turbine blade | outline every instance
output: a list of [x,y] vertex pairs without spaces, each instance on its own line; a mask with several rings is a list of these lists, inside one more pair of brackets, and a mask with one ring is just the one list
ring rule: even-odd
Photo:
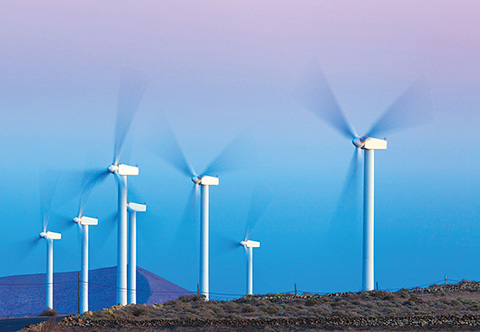
[[131,130],[125,139],[124,146],[122,152],[122,159],[123,163],[127,164],[131,164],[130,163],[132,153],[134,137],[134,134]]
[[264,188],[260,186],[256,186],[252,195],[252,196],[248,213],[244,240],[248,240],[251,232],[258,222],[264,213],[270,203],[271,199],[271,195],[268,194]]
[[85,207],[92,192],[95,187],[100,184],[107,179],[110,173],[108,170],[86,170],[83,175],[81,186],[81,194],[80,198],[78,216],[82,216],[84,213]]
[[101,227],[101,232],[94,232],[94,237],[98,236],[102,237],[99,239],[92,242],[99,243],[101,243],[100,244],[97,250],[99,250],[103,249],[104,245],[109,242],[111,238],[118,223],[118,211],[114,212],[105,218],[99,218],[99,226],[96,227]]
[[76,229],[77,237],[76,235],[77,241],[78,251],[80,254],[82,250],[82,246],[84,234],[84,227],[86,227],[79,224],[76,225]]
[[235,137],[218,155],[207,167],[203,173],[205,175],[215,176],[222,175],[228,172],[246,169],[256,163],[256,153],[254,149],[255,144],[251,140],[251,135],[245,130]]
[[131,202],[140,203],[140,204],[145,203],[145,201],[139,192],[136,188],[132,183],[132,181],[130,181],[129,180],[127,189],[128,191],[127,198],[127,202]]
[[189,197],[182,216],[182,221],[180,226],[179,231],[183,231],[183,230],[188,228],[195,227],[196,222],[199,214],[197,209],[199,192],[199,185],[194,184],[189,194]]
[[212,256],[220,256],[231,252],[240,249],[241,246],[239,241],[216,232],[212,232],[211,241],[212,252]]
[[145,91],[148,83],[146,77],[138,72],[131,69],[124,69],[122,72],[118,98],[115,134],[114,157],[113,163],[118,164],[127,134]]
[[200,189],[198,184],[194,184],[190,192],[188,201],[184,211],[183,218],[181,218],[185,221],[191,222],[195,222],[197,219],[197,209],[199,193]]
[[41,172],[40,177],[40,204],[41,212],[42,226],[43,232],[47,230],[49,217],[52,208],[52,204],[57,186],[59,180],[60,172],[51,170]]
[[13,255],[13,260],[15,265],[22,266],[25,260],[31,255],[38,245],[42,239],[38,235],[34,236],[28,235],[27,237],[16,240],[11,243],[11,247],[16,248],[16,255]]
[[319,117],[348,138],[358,137],[358,135],[354,128],[340,107],[319,65],[313,64],[308,68],[306,73],[299,83],[294,96],[298,103]]
[[50,220],[53,222],[57,222],[57,220],[59,224],[62,229],[72,229],[76,224],[73,220],[73,216],[69,216],[61,214],[56,213],[52,213]]
[[182,219],[178,227],[176,235],[173,244],[176,248],[180,247],[184,250],[194,250],[194,248],[198,248],[197,246],[199,239],[198,232],[199,234],[199,229],[197,221],[199,215],[198,208],[199,185],[194,184],[190,192],[188,200],[183,214]]
[[411,126],[426,124],[432,120],[432,107],[430,95],[426,85],[423,81],[419,80],[411,85],[396,101],[389,106],[374,124],[368,132],[366,136],[376,136],[390,132],[407,128]]
[[161,132],[160,137],[149,137],[149,146],[150,150],[164,161],[182,173],[189,177],[191,177],[197,174],[192,165],[188,160],[180,147],[179,143],[168,122],[164,116],[161,116],[162,120],[160,132]]
[[360,200],[361,172],[360,170],[361,166],[361,149],[357,148],[356,147],[351,159],[344,184],[338,202],[333,219],[336,222],[345,222],[343,221],[354,222],[357,220],[359,213],[358,214]]

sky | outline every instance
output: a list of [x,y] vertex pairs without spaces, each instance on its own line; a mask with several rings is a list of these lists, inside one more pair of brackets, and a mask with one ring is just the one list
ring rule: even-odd
[[[81,1],[5,1],[0,4],[0,85],[2,189],[0,193],[1,246],[0,276],[45,272],[45,243],[31,245],[41,229],[40,186],[46,171],[81,172],[86,168],[106,168],[112,160],[117,96],[122,68],[133,68],[148,77],[149,84],[129,132],[130,162],[140,166],[140,176],[128,180],[148,206],[148,213],[138,216],[138,265],[190,290],[196,290],[199,260],[198,221],[182,220],[192,182],[151,152],[152,148],[164,147],[165,118],[195,169],[202,170],[241,132],[249,136],[238,155],[248,161],[248,168],[220,176],[220,186],[210,188],[210,291],[215,293],[244,294],[246,265],[243,249],[226,250],[226,239],[243,240],[250,203],[259,187],[271,200],[250,236],[262,244],[254,253],[254,292],[261,293],[292,291],[296,282],[298,290],[314,292],[359,291],[361,286],[362,220],[349,207],[361,204],[361,194],[339,202],[353,148],[351,142],[295,101],[294,92],[310,63],[319,63],[342,109],[362,134],[414,80],[421,78],[427,83],[432,101],[431,122],[388,134],[388,150],[375,153],[375,279],[381,289],[395,289],[431,283],[447,277],[453,280],[479,280],[480,194],[478,132],[480,121],[480,30],[478,26],[479,1],[274,1],[104,1],[92,5]],[[111,177],[94,189],[84,214],[99,218],[99,225],[90,229],[90,265],[91,269],[116,265],[116,227],[108,219],[116,209],[117,188]],[[55,272],[79,270],[80,254],[76,231],[52,219],[49,230],[63,232],[63,239],[55,243]],[[65,202],[68,193],[59,186],[52,206],[57,214],[76,215],[76,200]],[[338,208],[346,218],[337,218]]]

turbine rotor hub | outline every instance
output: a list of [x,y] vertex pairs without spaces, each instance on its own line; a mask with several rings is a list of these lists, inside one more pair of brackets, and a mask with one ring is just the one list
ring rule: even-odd
[[197,185],[201,183],[201,178],[197,176],[192,176],[191,180],[193,180],[191,181]]
[[118,171],[119,168],[118,165],[115,165],[113,164],[111,165],[106,169],[111,173],[119,172]]
[[78,224],[79,223],[83,220],[82,219],[81,217],[75,217],[73,220],[74,222]]
[[44,238],[48,235],[47,234],[46,232],[42,232],[38,235],[42,238]]
[[365,139],[368,137],[356,137],[352,140],[352,144],[357,148],[363,148],[365,144]]

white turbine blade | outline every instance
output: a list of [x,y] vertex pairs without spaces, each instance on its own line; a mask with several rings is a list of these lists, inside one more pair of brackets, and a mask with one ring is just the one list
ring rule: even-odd
[[263,215],[265,211],[270,203],[271,199],[271,195],[267,192],[265,188],[259,185],[256,185],[252,194],[252,195],[248,213],[247,217],[247,221],[245,231],[245,241],[247,241],[254,227],[255,227],[259,220]]
[[316,64],[311,64],[306,73],[298,85],[295,94],[295,98],[303,107],[312,112],[348,138],[359,137],[353,126],[341,109],[323,73],[320,67]]
[[388,107],[371,128],[367,134],[367,136],[375,136],[388,133],[389,132],[427,123],[432,120],[432,107],[430,95],[426,85],[423,81],[419,80],[414,83],[393,103]]
[[186,157],[178,141],[165,116],[161,116],[160,128],[154,132],[160,132],[160,134],[149,137],[147,144],[150,150],[165,162],[176,169],[183,174],[189,177],[196,176],[198,175],[190,162]]
[[108,243],[110,240],[118,223],[118,211],[116,211],[111,214],[105,218],[100,219],[99,224],[101,228],[102,232],[102,233],[95,232],[93,236],[101,236],[101,238],[97,240],[98,239],[96,239],[92,241],[96,243],[100,243],[100,244],[97,248],[97,250],[101,251],[106,243]]
[[211,231],[211,250],[212,256],[219,256],[227,254],[235,250],[239,250],[239,242],[235,240],[231,237],[225,235],[214,231]]
[[129,202],[133,202],[138,204],[141,203],[145,203],[145,201],[144,199],[136,188],[133,184],[132,181],[129,181],[128,186],[127,201]]
[[255,145],[252,139],[253,135],[247,129],[235,137],[217,156],[207,167],[202,174],[205,175],[215,176],[222,175],[228,172],[247,169],[256,163],[257,158],[256,156]]
[[356,147],[351,159],[341,194],[339,198],[333,219],[334,222],[354,222],[358,215],[358,209],[360,197],[361,163],[361,149],[357,148]]
[[114,157],[113,164],[118,164],[125,140],[129,129],[132,123],[135,114],[139,106],[148,85],[148,80],[143,74],[131,69],[123,69],[122,74],[119,91],[117,109],[117,114],[115,132],[115,136]]
[[198,248],[197,246],[199,239],[198,233],[199,234],[198,220],[199,214],[198,205],[199,189],[200,191],[199,185],[194,184],[191,190],[180,222],[177,229],[173,244],[176,248],[181,247],[185,247],[190,248],[194,250],[193,248]]
[[54,198],[56,189],[58,184],[60,173],[59,171],[49,170],[40,173],[40,203],[42,223],[42,227],[43,231],[46,231],[52,207],[52,203]]
[[83,215],[86,205],[91,194],[95,187],[105,181],[110,174],[111,174],[108,170],[104,169],[98,170],[85,170],[83,174],[79,206],[78,215],[76,216],[80,217]]

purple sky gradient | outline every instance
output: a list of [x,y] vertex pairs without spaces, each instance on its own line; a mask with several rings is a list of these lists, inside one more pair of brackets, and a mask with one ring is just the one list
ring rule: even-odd
[[[455,278],[480,279],[478,247],[480,209],[478,129],[480,122],[480,34],[478,15],[479,1],[296,1],[103,1],[94,5],[77,2],[2,1],[0,7],[0,96],[3,179],[0,218],[14,223],[4,223],[5,231],[36,235],[38,224],[38,172],[49,167],[82,170],[88,155],[94,150],[96,166],[106,167],[111,158],[116,101],[121,67],[132,67],[145,73],[151,81],[132,128],[134,138],[132,160],[141,166],[141,176],[134,180],[151,208],[153,233],[159,233],[159,241],[139,249],[140,265],[190,290],[197,284],[196,246],[178,248],[172,244],[191,184],[145,149],[145,137],[158,131],[159,112],[164,112],[183,147],[197,169],[202,169],[237,134],[248,126],[255,132],[259,153],[259,168],[237,176],[226,176],[212,192],[212,226],[226,235],[243,232],[243,217],[231,212],[247,209],[252,188],[250,178],[262,178],[273,193],[273,202],[252,236],[263,242],[256,254],[257,292],[289,290],[295,281],[308,290],[357,290],[360,286],[360,224],[344,230],[329,226],[353,150],[351,144],[293,100],[293,91],[311,61],[319,62],[340,104],[360,132],[365,132],[382,111],[419,77],[425,80],[430,88],[433,105],[433,122],[389,135],[389,150],[376,154],[376,277],[386,288],[421,284],[439,279],[446,273]],[[235,292],[244,290],[242,251],[234,259],[227,255],[212,258],[212,291]],[[112,180],[92,196],[91,213],[105,218],[116,206]],[[44,248],[32,254],[37,260],[29,266],[15,264],[11,257],[0,257],[1,275],[44,271]],[[116,264],[114,235],[101,259],[92,254],[93,268]],[[78,269],[76,261],[58,254],[57,272]],[[291,240],[300,246],[290,250],[281,244]],[[162,260],[150,253],[166,253]],[[68,248],[68,239],[58,247]],[[189,274],[181,270],[189,265]]]

